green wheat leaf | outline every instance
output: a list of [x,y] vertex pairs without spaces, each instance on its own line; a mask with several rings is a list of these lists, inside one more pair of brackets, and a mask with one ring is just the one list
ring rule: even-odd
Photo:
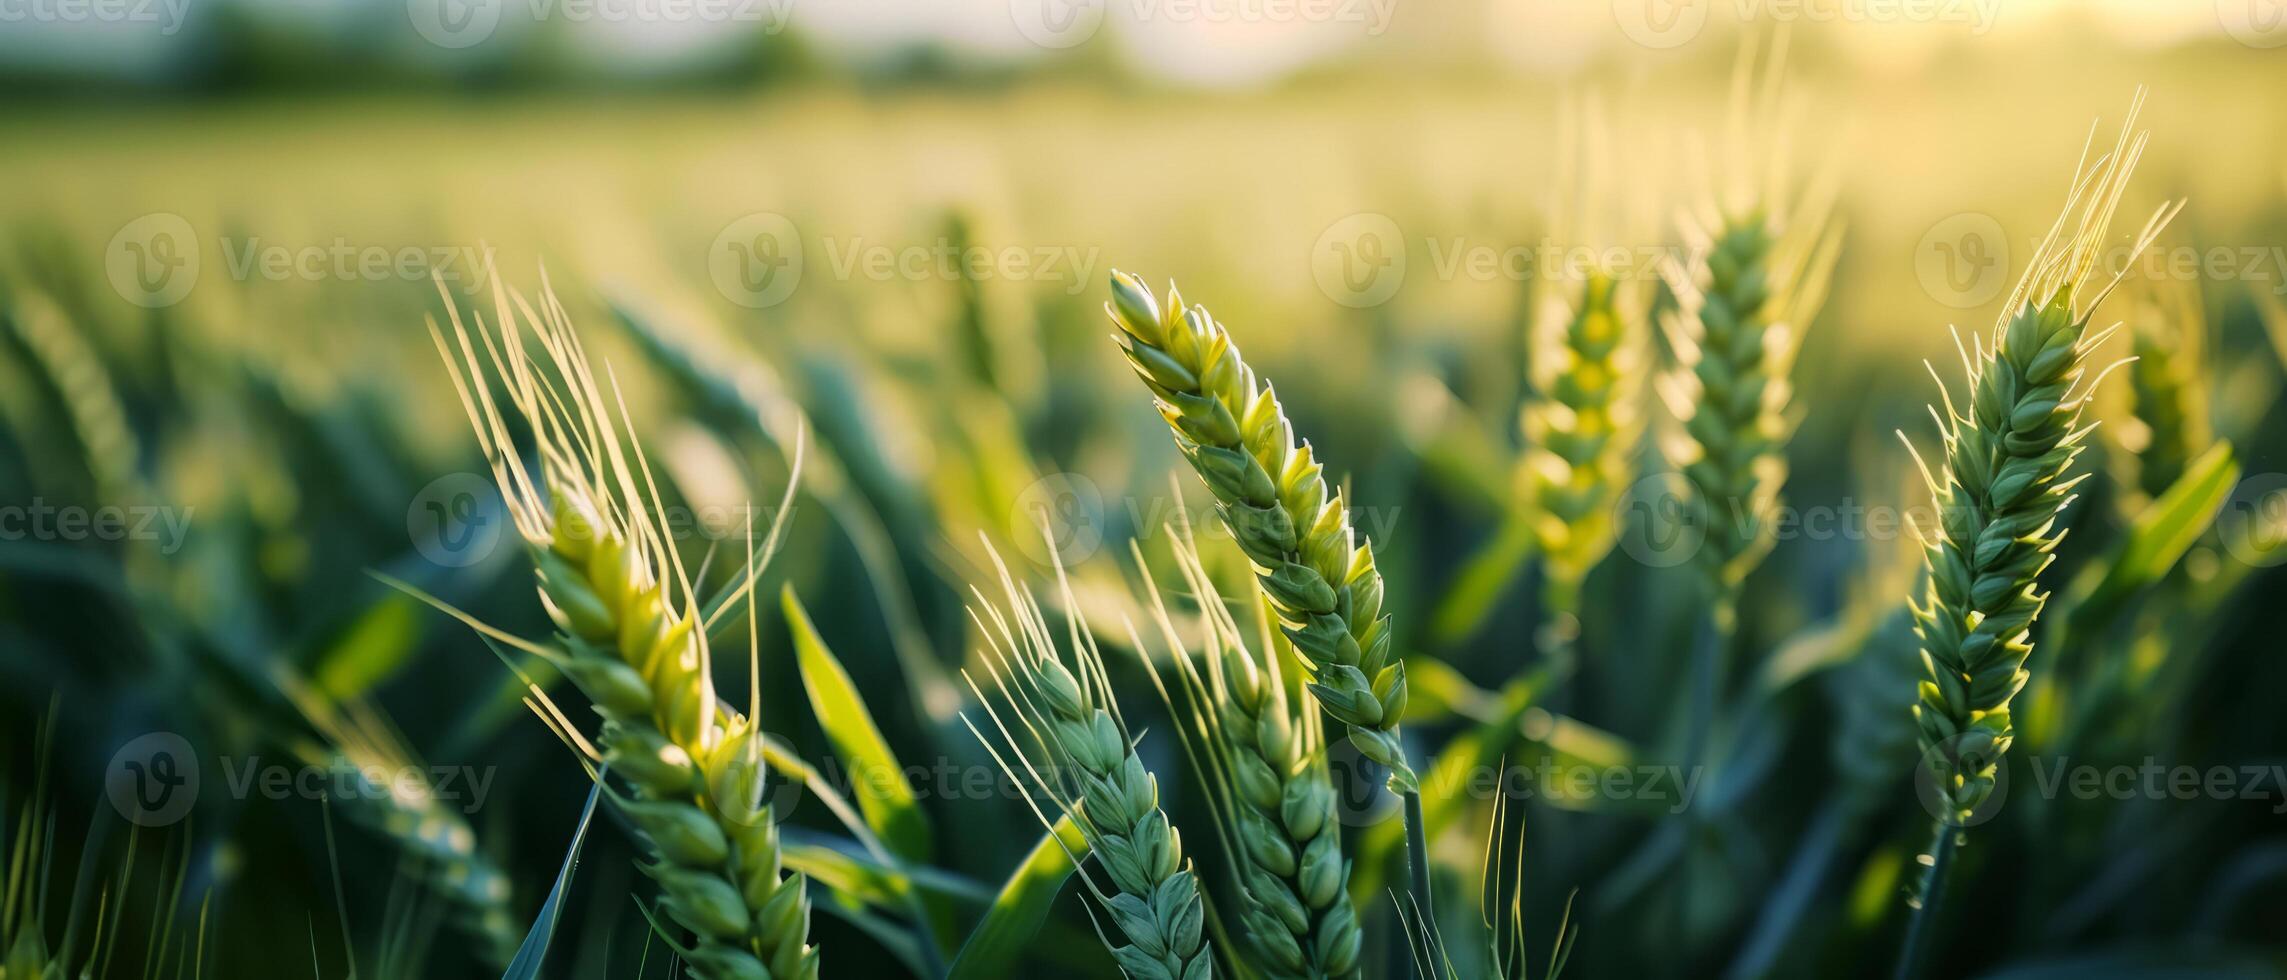
[[965,942],[950,969],[949,980],[1000,980],[1010,975],[1025,946],[1037,932],[1064,885],[1076,869],[1077,861],[1088,852],[1088,844],[1079,827],[1067,816],[1045,834],[1023,863],[1014,871],[982,919]]
[[2068,633],[2083,636],[2112,617],[2127,597],[2164,576],[2206,530],[2238,482],[2241,468],[2229,441],[2220,441],[2187,467],[2182,477],[2136,516],[2126,538],[2116,546],[2107,560],[2090,565],[2074,581],[2068,593]]
[[844,667],[820,637],[791,585],[782,590],[782,605],[793,639],[804,687],[818,721],[851,772],[856,798],[867,822],[888,848],[905,860],[927,863],[933,851],[931,828],[900,763],[882,735],[860,693]]

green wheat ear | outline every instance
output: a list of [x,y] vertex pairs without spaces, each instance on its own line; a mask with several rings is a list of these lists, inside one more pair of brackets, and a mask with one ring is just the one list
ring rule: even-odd
[[[2080,421],[2098,377],[2087,370],[2087,357],[2112,331],[2090,331],[2091,317],[2118,279],[2091,284],[2112,216],[2148,136],[2134,129],[2134,107],[2112,151],[2078,168],[2067,204],[2011,296],[1990,339],[1976,338],[1961,354],[1968,377],[1968,410],[1958,410],[1949,391],[1939,420],[1944,464],[1936,475],[1923,467],[1940,516],[1936,528],[1923,528],[1927,589],[1914,610],[1925,670],[1914,711],[1925,757],[1936,770],[1950,823],[1964,819],[1992,790],[1996,766],[2014,738],[2009,703],[2030,677],[2023,666],[2032,649],[2031,627],[2046,600],[2037,583],[2063,533],[2058,521],[2081,477],[2066,477],[2090,430]],[[2147,247],[2180,205],[2160,207],[2136,239],[2135,252]]]
[[2213,438],[2207,415],[2203,345],[2205,325],[2198,286],[2191,282],[2151,283],[2145,289],[2132,291],[2135,300],[2129,322],[2134,360],[2126,367],[2133,424],[2117,434],[2123,444],[2134,443],[2131,457],[2133,482],[2143,500],[2155,499],[2174,486]]
[[[698,976],[712,980],[814,980],[819,974],[819,952],[806,942],[811,905],[804,875],[785,875],[775,813],[761,801],[764,734],[755,720],[760,690],[751,688],[745,714],[726,707],[713,687],[708,632],[713,615],[702,612],[673,540],[655,523],[661,504],[640,444],[633,437],[615,384],[608,400],[560,303],[544,288],[538,309],[494,278],[495,324],[475,316],[477,343],[440,282],[451,324],[451,341],[431,320],[431,333],[534,565],[540,601],[560,631],[550,644],[534,643],[477,625],[493,637],[548,660],[568,676],[604,719],[599,749],[585,742],[544,694],[539,702],[559,734],[634,788],[634,798],[612,797],[653,856],[642,869],[661,886],[667,916],[695,938],[675,950]],[[518,452],[494,392],[495,382],[536,444],[541,471],[535,476]],[[749,595],[759,568],[751,544],[739,591]],[[774,549],[781,527],[772,527],[764,556]]]
[[[989,687],[1001,697],[999,708],[973,675],[965,675],[1007,750],[1007,755],[971,721],[969,726],[1015,783],[1036,788],[1026,799],[1043,825],[1053,829],[1059,818],[1070,819],[1081,831],[1109,886],[1082,870],[1078,876],[1127,944],[1102,937],[1124,973],[1135,980],[1210,980],[1216,974],[1205,928],[1205,900],[1180,835],[1160,806],[1157,777],[1144,766],[1114,696],[1095,637],[1078,617],[1069,620],[1063,650],[1030,589],[1016,583],[987,539],[986,546],[1000,577],[1005,603],[996,607],[978,591],[971,614],[986,642],[985,668]],[[1060,563],[1056,570],[1066,608],[1078,608]],[[1039,798],[1045,798],[1054,813],[1041,809]]]
[[[1273,980],[1357,977],[1362,963],[1362,932],[1348,893],[1351,865],[1342,851],[1336,796],[1327,766],[1320,713],[1291,699],[1266,617],[1260,620],[1259,641],[1250,646],[1206,571],[1187,526],[1166,528],[1186,592],[1198,602],[1199,642],[1187,644],[1156,583],[1146,587],[1147,602],[1174,662],[1181,705],[1149,655],[1139,656],[1184,735],[1184,752],[1200,776],[1225,851],[1234,859],[1234,890],[1242,902],[1243,950],[1254,967]],[[1149,578],[1141,547],[1130,541],[1136,568]]]
[[1640,402],[1643,353],[1639,325],[1643,311],[1628,285],[1599,270],[1588,275],[1573,300],[1536,317],[1531,333],[1532,392],[1520,413],[1526,449],[1518,468],[1524,499],[1532,515],[1535,542],[1547,570],[1543,596],[1552,614],[1575,615],[1581,582],[1617,541],[1615,505],[1632,478],[1643,421]]
[[1382,612],[1384,589],[1370,542],[1356,540],[1344,500],[1330,492],[1308,442],[1299,444],[1271,386],[1259,381],[1224,328],[1201,306],[1187,306],[1171,285],[1163,307],[1139,278],[1115,270],[1107,312],[1118,327],[1123,351],[1137,375],[1154,395],[1181,451],[1217,498],[1220,515],[1252,562],[1284,632],[1309,665],[1309,690],[1329,714],[1346,725],[1348,737],[1363,755],[1388,768],[1393,791],[1418,793],[1418,779],[1405,759],[1398,728],[1408,693],[1403,663],[1394,655],[1389,617]]
[[[1840,249],[1840,232],[1828,222],[1834,188],[1823,179],[1796,190],[1785,185],[1795,106],[1783,104],[1784,36],[1773,47],[1753,102],[1748,99],[1758,59],[1755,44],[1744,45],[1734,83],[1728,190],[1687,214],[1681,228],[1690,259],[1662,269],[1678,307],[1662,324],[1678,368],[1659,378],[1659,392],[1683,431],[1665,443],[1670,459],[1689,484],[1705,536],[1696,558],[1719,598],[1718,617],[1723,619],[1738,588],[1774,543],[1771,530],[1788,469],[1784,451],[1795,426],[1791,372],[1804,332],[1819,311]],[[1768,154],[1766,163],[1749,162],[1758,154]]]
[[[307,762],[341,778],[355,779],[355,791],[332,796],[350,821],[389,841],[410,860],[419,880],[449,903],[451,924],[472,944],[472,953],[489,967],[506,971],[525,937],[510,908],[511,884],[505,870],[478,849],[475,831],[464,815],[438,800],[417,767],[410,749],[399,741],[392,723],[374,706],[357,700],[336,704],[297,675],[282,668],[275,674],[280,688],[325,741],[325,747],[295,746]],[[366,774],[371,768],[394,774],[387,786],[374,783]]]

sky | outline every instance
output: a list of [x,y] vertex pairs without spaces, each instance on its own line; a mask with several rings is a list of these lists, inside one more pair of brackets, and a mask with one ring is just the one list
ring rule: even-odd
[[789,27],[834,57],[863,61],[927,42],[987,62],[1023,62],[1084,44],[1109,44],[1140,71],[1174,83],[1210,87],[1264,85],[1329,57],[1383,51],[1429,59],[1466,44],[1517,70],[1563,75],[1617,44],[1660,48],[1722,22],[1849,22],[1851,30],[1835,32],[1859,57],[1910,68],[1956,35],[2001,37],[2038,30],[2072,6],[2127,43],[2166,44],[2229,33],[2287,45],[2287,0],[0,0],[0,64],[33,65],[160,79],[198,46],[202,16],[224,2],[316,36],[407,48],[412,57],[481,57],[469,33],[434,35],[439,24],[480,24],[480,39],[511,38],[551,20],[599,65],[652,71],[743,42],[759,31]]

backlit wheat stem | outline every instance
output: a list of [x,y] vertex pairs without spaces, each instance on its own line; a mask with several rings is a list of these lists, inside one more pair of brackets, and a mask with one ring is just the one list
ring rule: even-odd
[[[1941,876],[1969,816],[1993,789],[1998,762],[2014,738],[2009,702],[2030,678],[2023,665],[2032,651],[2032,627],[2046,600],[2038,581],[2064,531],[2057,523],[2081,477],[2067,477],[2089,430],[2080,420],[2099,375],[2087,370],[2087,359],[2111,331],[2090,329],[2091,317],[2119,278],[2095,280],[2110,223],[2147,136],[2133,128],[2140,92],[2111,151],[2078,167],[2066,205],[2012,293],[1990,338],[1974,338],[1961,355],[1968,380],[1966,406],[1957,406],[1950,391],[1937,418],[1943,446],[1941,469],[1923,468],[1938,510],[1937,526],[1922,528],[1928,584],[1914,611],[1922,644],[1924,674],[1914,709],[1926,765],[1932,768],[1943,810],[1920,906],[1898,975],[1917,974],[1929,942],[1929,907],[1945,885]],[[2175,211],[2164,205],[2135,238],[2135,252],[2146,248]]]
[[[642,869],[661,885],[668,917],[694,935],[691,946],[676,950],[697,975],[715,980],[811,980],[820,972],[817,950],[805,942],[811,905],[803,875],[785,875],[773,808],[761,803],[763,734],[753,720],[760,691],[750,690],[746,714],[727,709],[715,694],[706,625],[674,544],[654,522],[658,499],[639,445],[629,434],[615,388],[608,402],[561,305],[545,290],[538,309],[505,291],[494,276],[495,322],[468,329],[446,295],[452,335],[431,331],[536,569],[540,599],[559,630],[553,645],[517,643],[562,668],[605,719],[597,758],[636,789],[633,799],[615,799],[654,856]],[[541,462],[536,475],[518,455],[492,387],[497,379],[513,413],[530,429]],[[745,585],[751,588],[754,565],[750,555]]]
[[[1067,816],[1079,827],[1110,887],[1082,872],[1081,880],[1127,943],[1105,942],[1126,975],[1137,980],[1208,980],[1216,974],[1206,932],[1204,900],[1195,873],[1184,857],[1181,836],[1160,806],[1157,777],[1145,768],[1113,695],[1094,636],[1077,616],[1069,621],[1063,651],[1030,589],[1016,583],[995,551],[991,554],[1003,586],[1005,609],[988,602],[980,592],[972,614],[987,644],[986,685],[968,678],[1008,754],[972,722],[971,726],[1015,782],[1036,787],[1056,813],[1050,814],[1028,799],[1046,827]],[[1075,608],[1061,566],[1056,569],[1066,608]],[[1001,697],[999,708],[985,693],[988,685]]]

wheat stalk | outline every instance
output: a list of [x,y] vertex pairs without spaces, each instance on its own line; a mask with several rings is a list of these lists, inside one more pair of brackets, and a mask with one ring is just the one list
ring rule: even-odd
[[[2094,311],[2120,278],[2092,283],[2113,214],[2148,137],[2134,127],[2140,91],[2111,151],[2090,162],[2085,149],[2066,204],[2013,291],[1990,339],[1975,337],[1961,355],[1968,378],[1968,410],[1959,410],[1943,384],[1944,412],[1936,415],[1943,445],[1943,469],[1934,475],[1916,452],[1939,513],[1938,527],[1922,528],[1928,584],[1914,611],[1925,667],[1914,711],[1926,763],[1934,770],[1943,806],[1922,898],[1898,973],[1912,977],[1927,946],[1927,924],[1962,824],[1993,789],[1996,767],[2015,736],[2008,704],[2030,677],[2023,665],[2032,651],[2031,629],[2046,600],[2037,582],[2064,530],[2057,524],[2081,477],[2066,477],[2089,429],[2080,420],[2101,372],[2090,374],[2085,362],[2112,331],[2089,329]],[[2135,252],[2147,247],[2179,206],[2161,206],[2137,237]]]
[[[1209,980],[1215,973],[1205,929],[1205,904],[1194,872],[1184,857],[1181,836],[1159,805],[1158,782],[1134,750],[1134,740],[1119,712],[1094,635],[1077,616],[1068,621],[1067,654],[1061,653],[1041,608],[1028,588],[1017,585],[987,540],[986,547],[1001,577],[1006,609],[996,608],[978,591],[972,615],[987,643],[985,667],[989,685],[999,693],[1004,707],[996,708],[974,675],[965,675],[1010,755],[1006,757],[972,721],[970,727],[1014,781],[1035,786],[1052,807],[1079,827],[1110,885],[1109,889],[1084,872],[1080,878],[1128,944],[1105,943],[1125,973],[1136,980]],[[1060,563],[1056,569],[1066,608],[1076,608]],[[1045,827],[1056,822],[1028,797]]]
[[[715,980],[812,980],[820,969],[816,948],[805,943],[811,906],[804,875],[783,875],[777,826],[771,807],[761,804],[763,733],[754,721],[760,689],[751,689],[745,714],[725,708],[712,685],[708,626],[674,543],[654,522],[658,493],[614,387],[608,403],[562,306],[545,287],[538,310],[494,281],[495,324],[476,318],[476,344],[447,293],[451,340],[430,320],[434,340],[535,566],[541,601],[560,631],[551,646],[492,632],[494,637],[551,660],[572,680],[605,719],[599,749],[583,741],[553,704],[539,704],[564,736],[632,785],[634,798],[613,797],[655,857],[642,869],[661,885],[669,917],[696,937],[679,952],[696,974]],[[541,463],[536,476],[518,454],[492,389],[495,379],[533,436]],[[757,569],[751,544],[741,593],[750,592]]]
[[[1477,965],[1483,974],[1502,980],[1529,980],[1534,974],[1526,941],[1526,924],[1523,906],[1525,824],[1520,817],[1514,837],[1503,832],[1510,819],[1511,805],[1505,792],[1494,796],[1485,836],[1477,899],[1481,948]],[[1398,912],[1415,976],[1433,980],[1459,980],[1463,975],[1452,959],[1451,951],[1436,920],[1418,908],[1399,903]],[[1569,896],[1539,978],[1555,980],[1562,975],[1576,946],[1580,925],[1572,920],[1572,903],[1576,896]]]
[[1309,689],[1326,711],[1347,726],[1348,737],[1363,755],[1390,769],[1389,785],[1400,793],[1418,793],[1418,779],[1406,760],[1398,731],[1407,693],[1404,665],[1393,653],[1390,621],[1381,611],[1384,591],[1370,542],[1356,541],[1344,500],[1329,491],[1308,442],[1299,445],[1270,384],[1260,383],[1225,330],[1202,306],[1186,306],[1172,285],[1163,309],[1140,279],[1115,270],[1108,310],[1132,368],[1154,394],[1181,450],[1218,500],[1220,515],[1250,559],[1285,633],[1310,667]]
[[[1149,655],[1141,657],[1172,714],[1192,722],[1186,750],[1201,775],[1225,848],[1241,865],[1234,873],[1251,964],[1273,980],[1356,977],[1360,969],[1362,934],[1347,889],[1350,865],[1343,857],[1334,793],[1324,755],[1323,733],[1315,711],[1299,710],[1289,697],[1266,617],[1260,624],[1258,644],[1251,649],[1210,579],[1187,527],[1169,527],[1174,554],[1188,592],[1197,599],[1201,616],[1198,654],[1183,639],[1156,584],[1148,589],[1152,614],[1173,657],[1189,711],[1180,710]],[[1139,545],[1130,541],[1138,570],[1147,568]]]

